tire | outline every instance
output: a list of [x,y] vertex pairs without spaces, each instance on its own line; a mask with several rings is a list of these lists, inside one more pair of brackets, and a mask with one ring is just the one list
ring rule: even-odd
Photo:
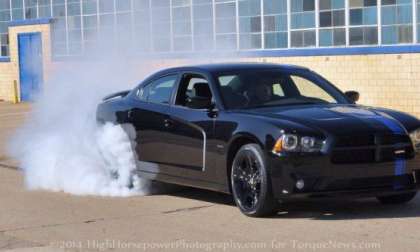
[[417,192],[411,192],[409,193],[399,194],[395,195],[385,196],[378,196],[377,198],[380,203],[385,204],[402,204],[406,203],[410,201],[416,196]]
[[277,203],[273,196],[272,192],[271,181],[268,174],[265,156],[261,148],[258,144],[246,144],[240,148],[236,154],[232,164],[230,178],[233,197],[236,204],[243,214],[252,217],[261,217],[271,215],[274,213]]

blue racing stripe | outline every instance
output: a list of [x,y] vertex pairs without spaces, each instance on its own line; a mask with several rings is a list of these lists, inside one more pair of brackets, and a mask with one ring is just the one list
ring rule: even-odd
[[[384,115],[384,116],[377,117],[376,119],[381,122],[395,134],[405,134],[405,129],[396,121]],[[406,160],[402,158],[399,158],[394,161],[394,175],[396,176],[400,176],[406,174]],[[399,180],[395,180],[394,184],[394,188],[395,190],[403,188]]]
[[389,129],[395,134],[405,134],[405,131],[400,124],[393,119],[387,117],[379,116],[374,118],[376,119],[376,120],[381,122]]
[[405,174],[406,168],[406,164],[405,159],[400,159],[402,158],[395,160],[395,175],[397,176]]
[[[400,159],[400,158],[396,160],[395,159],[394,168],[394,175],[396,176],[400,176],[405,174],[406,172],[406,163],[405,159]],[[395,190],[403,188],[403,186],[399,180],[395,180],[393,186]]]

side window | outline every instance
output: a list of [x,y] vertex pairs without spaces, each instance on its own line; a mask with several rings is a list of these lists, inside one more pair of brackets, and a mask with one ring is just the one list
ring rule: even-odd
[[278,96],[283,97],[285,96],[283,89],[280,83],[277,83],[273,84],[273,94]]
[[177,75],[169,75],[156,80],[142,88],[138,89],[137,95],[140,100],[155,103],[169,104],[170,98],[177,79]]
[[211,100],[212,96],[209,85],[208,81],[203,76],[195,74],[188,74],[184,75],[178,89],[176,104],[178,105],[190,107],[191,99],[199,97],[206,99]]
[[189,80],[186,93],[188,97],[191,97],[196,95],[196,93],[195,84],[200,83],[204,83],[208,85],[208,83],[206,79],[199,77],[194,77]]
[[136,93],[138,99],[142,101],[147,101],[147,91],[146,93],[147,87],[142,87],[138,89]]
[[301,95],[306,97],[318,99],[333,103],[337,102],[333,97],[320,87],[309,80],[305,78],[299,76],[291,75],[290,77],[296,86]]

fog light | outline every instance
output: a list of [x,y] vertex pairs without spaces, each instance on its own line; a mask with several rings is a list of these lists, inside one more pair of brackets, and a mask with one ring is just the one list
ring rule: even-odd
[[296,188],[300,190],[302,190],[303,189],[305,185],[304,181],[300,179],[300,181],[299,179],[296,183]]

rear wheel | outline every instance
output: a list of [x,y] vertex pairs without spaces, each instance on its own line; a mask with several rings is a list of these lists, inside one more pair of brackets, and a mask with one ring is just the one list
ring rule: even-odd
[[406,203],[410,201],[416,196],[417,192],[411,192],[409,193],[399,194],[395,195],[385,196],[380,196],[376,198],[383,204],[402,204]]
[[263,152],[260,146],[256,144],[248,144],[241,147],[234,158],[231,171],[231,184],[233,196],[236,204],[243,214],[253,217],[259,217],[273,214],[276,206],[276,202],[272,194],[271,184],[268,175],[266,163]]

